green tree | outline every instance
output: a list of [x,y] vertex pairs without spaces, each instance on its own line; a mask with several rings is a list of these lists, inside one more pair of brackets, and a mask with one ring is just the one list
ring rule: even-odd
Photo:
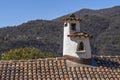
[[31,48],[25,47],[27,48],[20,48],[8,51],[9,52],[5,52],[1,55],[1,59],[4,60],[17,60],[24,59],[28,60],[29,59],[33,59],[44,58],[55,57],[49,52],[42,51],[36,48]]

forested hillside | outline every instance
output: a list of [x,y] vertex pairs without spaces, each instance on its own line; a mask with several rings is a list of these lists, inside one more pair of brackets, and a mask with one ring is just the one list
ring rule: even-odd
[[0,51],[1,53],[5,51],[9,51],[7,50],[23,47],[35,47],[40,49],[44,51],[49,51],[59,56],[58,53],[62,52],[62,24],[61,22],[50,21],[42,20],[36,20],[34,21],[30,21],[26,23],[24,23],[18,26],[14,27],[8,27],[0,29]]
[[[39,20],[29,21],[20,25],[12,27],[1,28],[0,31],[0,53],[7,51],[11,49],[23,47],[35,47],[40,49],[44,51],[49,51],[55,54],[55,56],[61,56],[62,54],[63,33],[63,22],[60,20],[64,17],[68,17],[70,15],[66,15],[49,21],[45,20]],[[82,31],[93,35],[93,39],[91,39],[92,53],[98,55],[120,55],[120,15],[120,6],[116,6],[116,7],[106,9],[96,10],[87,9],[83,9],[74,13],[76,16],[82,19],[81,24],[81,29]]]

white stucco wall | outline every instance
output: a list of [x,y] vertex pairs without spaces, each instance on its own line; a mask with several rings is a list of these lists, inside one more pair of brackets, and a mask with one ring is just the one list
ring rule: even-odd
[[[70,32],[70,23],[74,23],[72,22],[68,22],[67,27],[64,27],[64,32],[63,45],[63,55],[68,55],[79,58],[87,58],[85,59],[90,58],[91,58],[91,52],[90,43],[88,38],[71,38],[66,35],[72,34]],[[78,44],[82,41],[84,44],[85,52],[80,53],[76,53]],[[76,30],[77,28],[77,32],[80,32],[80,25],[78,21],[76,24],[77,25]]]
[[[63,49],[64,47],[63,51],[63,55],[68,55],[79,58],[87,58],[85,59],[90,58],[91,58],[91,50],[90,46],[89,39],[85,38],[82,39],[78,38],[80,39],[75,39],[71,40],[69,36],[68,39],[65,39],[64,45]],[[77,52],[77,48],[78,44],[82,41],[84,44],[85,52],[75,53]],[[67,42],[66,43],[66,41],[67,41]]]

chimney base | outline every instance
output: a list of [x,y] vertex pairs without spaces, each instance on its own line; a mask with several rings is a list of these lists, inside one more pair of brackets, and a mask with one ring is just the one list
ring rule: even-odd
[[81,60],[81,58],[77,58],[72,56],[66,55],[63,56],[63,57],[68,60],[82,64],[85,64],[90,65],[91,63],[91,58],[87,59],[82,58]]

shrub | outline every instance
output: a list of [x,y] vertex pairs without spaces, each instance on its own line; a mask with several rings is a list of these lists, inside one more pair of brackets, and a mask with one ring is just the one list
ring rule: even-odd
[[20,48],[8,51],[9,52],[5,52],[1,55],[1,59],[4,60],[17,60],[24,59],[29,60],[27,59],[32,59],[45,58],[54,57],[51,53],[39,50],[40,49],[34,48],[29,48],[25,47],[27,48]]

